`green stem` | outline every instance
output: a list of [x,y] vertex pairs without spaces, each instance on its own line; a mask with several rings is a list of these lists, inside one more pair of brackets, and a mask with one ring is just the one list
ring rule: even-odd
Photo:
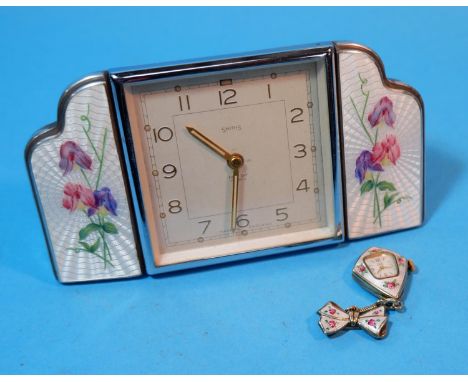
[[[108,245],[105,237],[105,233],[101,230],[99,230],[99,236],[101,237],[103,244],[103,248],[102,250],[103,256],[97,254],[92,252],[89,252],[94,254],[103,260],[105,264],[105,266],[108,264],[114,267],[114,266],[110,260],[112,260],[110,249]],[[91,217],[87,215],[86,211],[83,211],[88,218],[91,222],[91,223],[100,225],[101,226],[103,225],[104,221],[99,215],[97,215],[98,221],[97,223]],[[109,255],[109,260],[107,259],[107,255]]]
[[95,146],[90,137],[89,134],[88,134],[91,129],[91,122],[89,118],[90,108],[88,103],[87,110],[87,114],[85,115],[81,115],[80,119],[88,124],[88,129],[86,129],[83,125],[82,127],[85,134],[99,162],[100,161],[101,161],[100,157]]
[[69,247],[68,250],[72,250],[76,252],[85,252],[90,253],[96,256],[105,262],[105,264],[109,263],[112,267],[114,265],[108,260],[102,256],[96,253],[88,251],[87,250],[83,248],[79,248]]
[[[370,134],[366,128],[363,121],[363,118],[357,109],[356,105],[352,97],[350,97],[352,104],[355,110],[359,120],[361,126],[369,139],[370,143],[374,146],[374,142]],[[364,108],[363,110],[365,110]]]
[[362,111],[360,120],[362,121],[364,120],[365,109],[366,111],[369,95],[369,91],[366,95],[365,93],[365,101]]
[[380,175],[379,173],[375,179],[374,180],[374,176],[372,174],[372,178],[374,182],[374,199],[377,210],[377,216],[375,220],[374,221],[374,225],[377,219],[379,222],[379,226],[382,227],[381,216],[382,211],[381,211],[380,207],[380,203],[378,198],[377,187],[378,182]]
[[[92,141],[88,133],[88,132],[84,126],[82,126],[84,132],[98,160],[100,163],[100,157],[95,146]],[[81,116],[84,117],[85,117],[85,119],[89,121],[86,116]]]
[[86,174],[82,168],[80,168],[80,170],[89,188],[92,189],[92,187],[88,178]]
[[102,145],[102,149],[101,153],[100,162],[97,179],[96,181],[96,185],[95,189],[97,190],[98,188],[102,172],[103,165],[104,161],[105,148],[107,136],[107,129],[106,127],[104,134]]
[[375,127],[375,134],[374,141],[374,145],[377,143],[379,128],[377,127]]
[[[105,233],[104,231],[100,229],[99,232],[100,235],[102,239],[103,245],[102,250],[105,258],[107,259],[107,255],[108,255],[110,260],[112,260],[111,252],[106,240]],[[99,223],[102,226],[105,222],[105,220],[99,216],[98,215]],[[114,266],[111,261],[108,261],[113,268]]]

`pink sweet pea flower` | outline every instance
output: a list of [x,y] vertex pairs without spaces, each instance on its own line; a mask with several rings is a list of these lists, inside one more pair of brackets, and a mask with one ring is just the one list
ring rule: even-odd
[[67,209],[71,212],[75,211],[78,207],[80,209],[84,209],[87,207],[96,208],[94,194],[92,190],[79,184],[70,183],[66,183],[64,187],[64,197],[62,203],[63,207]]
[[384,166],[389,164],[390,161],[394,166],[401,155],[400,145],[399,147],[396,136],[392,135],[388,135],[385,139],[379,142],[374,145],[373,150],[371,154],[371,159],[373,163],[379,163]]
[[92,161],[91,157],[82,150],[80,146],[76,143],[72,141],[66,141],[61,145],[60,150],[60,158],[59,167],[64,171],[63,175],[69,174],[72,170],[75,164],[84,169],[91,170]]
[[393,102],[386,96],[381,98],[379,102],[375,105],[373,110],[368,116],[368,120],[372,127],[376,126],[381,122],[382,118],[387,126],[394,127],[395,120],[396,118],[395,114],[393,110]]

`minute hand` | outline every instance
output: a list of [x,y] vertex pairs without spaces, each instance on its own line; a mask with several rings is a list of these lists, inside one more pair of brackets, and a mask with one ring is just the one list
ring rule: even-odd
[[187,129],[190,134],[204,144],[211,149],[216,153],[222,157],[227,161],[228,161],[232,158],[232,154],[227,151],[207,137],[196,129],[190,126],[186,126]]

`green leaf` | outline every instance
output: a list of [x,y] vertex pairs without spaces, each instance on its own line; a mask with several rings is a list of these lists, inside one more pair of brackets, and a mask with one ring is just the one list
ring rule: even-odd
[[94,223],[91,223],[86,226],[79,231],[79,236],[80,240],[84,240],[92,233],[98,230],[100,227],[99,225]]
[[361,193],[361,195],[372,190],[373,189],[375,185],[374,181],[370,180],[368,180],[362,184],[360,189]]
[[384,209],[388,207],[391,203],[391,198],[389,194],[387,193],[385,193],[383,200],[384,205]]
[[100,240],[102,239],[98,238],[95,243],[90,246],[89,248],[89,252],[95,253],[98,248],[99,248],[100,242]]
[[396,190],[395,186],[391,183],[387,181],[382,181],[377,184],[377,188],[381,191],[396,191]]
[[118,231],[114,224],[113,224],[109,222],[105,222],[102,226],[103,230],[107,233],[112,234],[117,234],[118,232]]
[[80,241],[79,243],[86,251],[90,251],[90,245],[87,243],[83,241]]
[[390,196],[387,192],[384,196],[383,203],[384,201],[384,209],[385,209],[395,202],[401,201],[401,198],[397,199],[396,198],[399,194],[398,192],[391,195]]

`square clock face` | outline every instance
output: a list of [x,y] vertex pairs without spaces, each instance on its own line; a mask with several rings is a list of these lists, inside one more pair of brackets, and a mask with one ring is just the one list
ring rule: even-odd
[[133,149],[144,213],[155,265],[161,266],[328,239],[335,236],[334,191],[326,64],[322,57],[305,61],[199,74],[195,76],[174,76],[162,79],[146,79],[125,84],[123,88]]

